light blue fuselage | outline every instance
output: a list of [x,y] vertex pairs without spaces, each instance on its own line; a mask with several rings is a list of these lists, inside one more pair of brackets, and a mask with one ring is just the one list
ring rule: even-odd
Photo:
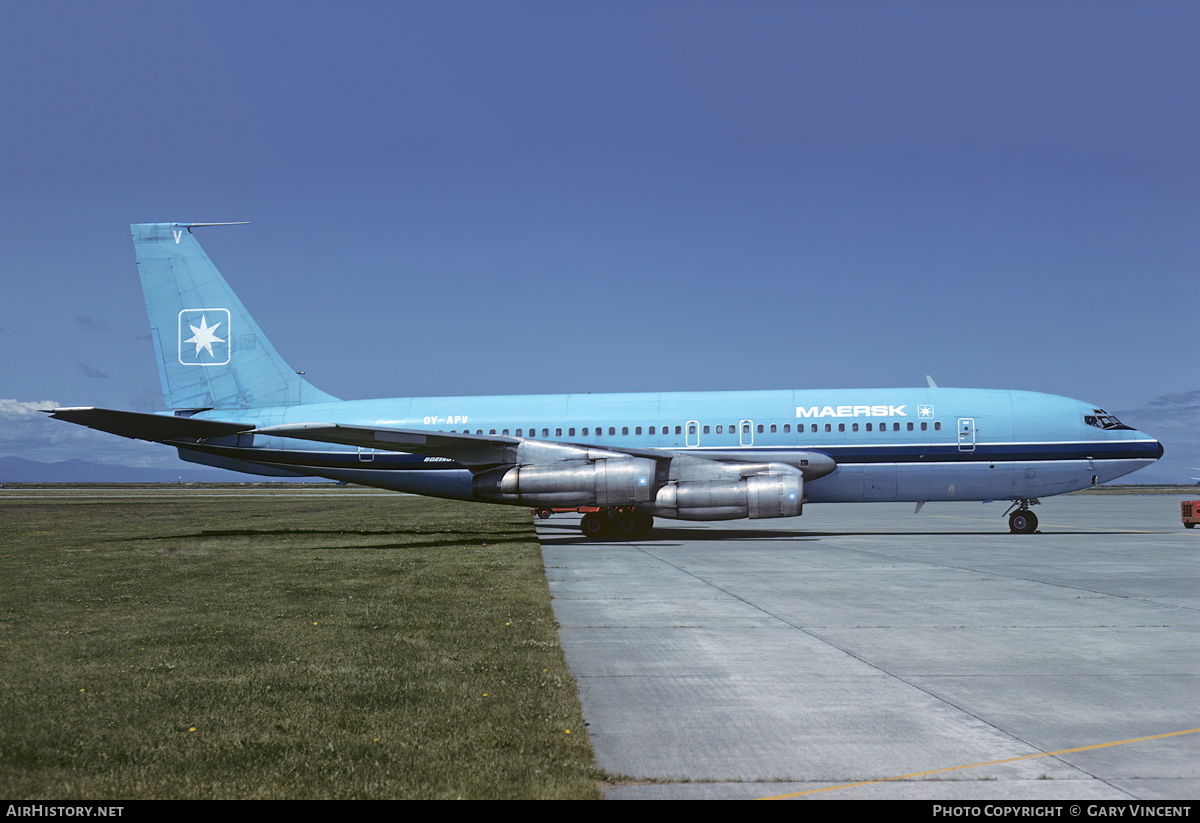
[[[1109,481],[1154,462],[1163,453],[1158,441],[1126,426],[1108,429],[1087,421],[1105,413],[1096,406],[1065,397],[1022,391],[947,388],[865,389],[644,393],[418,398],[342,401],[242,410],[232,418],[262,427],[291,423],[335,422],[339,424],[516,436],[604,448],[654,448],[737,460],[787,462],[787,452],[806,451],[826,454],[838,463],[834,472],[804,484],[807,502],[920,501],[1023,499],[1060,494]],[[471,472],[448,459],[253,435],[238,435],[180,449],[182,459],[246,471],[320,476],[395,490],[465,500],[474,500]],[[203,411],[196,418],[221,419],[229,416]]]

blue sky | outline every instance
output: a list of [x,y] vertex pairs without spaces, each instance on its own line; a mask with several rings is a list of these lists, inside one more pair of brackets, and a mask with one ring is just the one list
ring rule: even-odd
[[1163,396],[1190,398],[1200,385],[1194,350],[1200,262],[1200,7],[1194,3],[470,2],[310,3],[16,2],[0,5],[0,143],[2,147],[0,361],[0,454],[169,464],[171,453],[32,418],[28,409],[45,402],[153,410],[160,397],[127,226],[130,222],[251,220],[250,226],[206,230],[200,240],[289,363],[338,397],[591,391],[919,385],[932,373],[939,384],[1041,390],[1135,412]]

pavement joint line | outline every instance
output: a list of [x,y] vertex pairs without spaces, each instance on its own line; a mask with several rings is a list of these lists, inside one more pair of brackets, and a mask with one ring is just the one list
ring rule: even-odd
[[1191,729],[1066,749],[1050,752],[1044,752],[1016,757],[938,769],[879,779],[838,785],[788,794],[758,798],[762,800],[774,800],[787,799],[830,791],[896,781],[986,766],[1003,764],[1025,760],[1075,753],[1152,740],[1168,738],[1200,732],[1200,728]]

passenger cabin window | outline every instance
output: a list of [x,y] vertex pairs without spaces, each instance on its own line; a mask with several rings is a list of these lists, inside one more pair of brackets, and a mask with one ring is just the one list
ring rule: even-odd
[[705,435],[706,433],[706,435],[710,433],[710,426],[708,425],[704,425],[702,430]]
[[655,435],[656,431],[656,427],[652,426],[650,427],[649,428],[649,435]]
[[716,428],[716,432],[717,434],[721,434],[723,433],[724,429],[723,425],[717,425]]
[[936,431],[940,431],[941,429],[941,425],[940,421],[935,421],[934,426],[934,430]]
[[608,429],[608,434],[611,436],[615,436],[615,427],[610,426]]
[[826,423],[824,427],[825,432],[831,432],[832,430],[832,424],[828,423]]
[[678,435],[682,433],[682,427],[676,424],[674,432],[677,436]]
[[776,433],[777,431],[777,425],[775,424],[771,424],[769,429],[771,434],[772,433]]

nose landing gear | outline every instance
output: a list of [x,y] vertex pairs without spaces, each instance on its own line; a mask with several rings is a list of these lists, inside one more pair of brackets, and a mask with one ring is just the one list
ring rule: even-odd
[[1021,499],[1014,502],[1013,506],[1009,510],[1009,525],[1011,533],[1020,534],[1031,534],[1037,532],[1038,518],[1029,508],[1040,503],[1039,499]]

